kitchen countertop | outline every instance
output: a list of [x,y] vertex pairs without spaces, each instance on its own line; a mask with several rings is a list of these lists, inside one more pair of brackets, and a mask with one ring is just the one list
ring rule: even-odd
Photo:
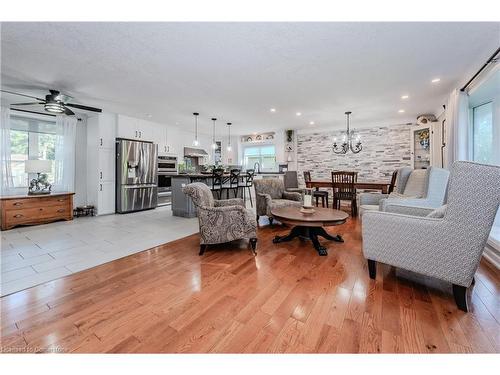
[[[173,178],[184,178],[188,177],[191,178],[208,178],[212,177],[212,173],[176,173],[178,174],[172,173],[171,176]],[[256,175],[284,175],[284,173],[282,172],[263,172],[259,173],[256,173]],[[242,177],[246,175],[246,172],[242,172],[241,175]],[[226,174],[229,176],[229,173]]]

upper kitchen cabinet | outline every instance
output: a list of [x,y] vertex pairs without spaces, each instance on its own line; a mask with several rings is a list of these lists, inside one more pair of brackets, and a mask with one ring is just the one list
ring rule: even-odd
[[98,115],[94,116],[88,118],[87,122],[88,134],[88,141],[91,145],[95,145],[99,148],[103,148],[106,149],[110,148],[114,149],[115,140],[116,134],[116,115],[107,113],[103,113]]
[[153,127],[151,123],[147,121],[131,117],[120,115],[118,115],[118,119],[117,136],[120,138],[124,138],[133,140],[146,141],[154,141]]
[[154,142],[158,144],[158,154],[165,154],[169,155],[177,153],[176,152],[175,142],[177,141],[178,135],[177,129],[172,127],[157,123],[154,123]]
[[170,125],[167,129],[167,141],[166,143],[167,153],[174,154],[176,154],[179,150],[183,149],[178,147],[180,134],[178,128],[171,126]]

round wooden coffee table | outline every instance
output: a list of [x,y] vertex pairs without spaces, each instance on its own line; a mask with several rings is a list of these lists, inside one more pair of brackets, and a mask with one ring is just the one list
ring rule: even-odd
[[305,214],[301,212],[299,207],[284,207],[271,210],[273,216],[282,223],[294,226],[287,236],[276,236],[273,240],[274,243],[286,242],[298,237],[310,239],[314,246],[320,256],[324,256],[328,255],[327,250],[318,240],[318,235],[326,239],[338,242],[345,242],[340,235],[332,236],[325,231],[323,227],[338,225],[345,223],[349,215],[342,211],[328,208],[314,207],[315,212],[311,214]]

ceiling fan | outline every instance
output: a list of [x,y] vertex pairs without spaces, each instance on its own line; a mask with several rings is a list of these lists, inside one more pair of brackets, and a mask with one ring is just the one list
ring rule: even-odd
[[0,90],[2,92],[13,94],[38,100],[38,102],[20,103],[15,103],[11,106],[17,106],[34,105],[39,104],[44,106],[45,111],[58,114],[75,115],[75,114],[69,107],[80,109],[88,111],[98,112],[102,112],[102,109],[67,102],[73,98],[65,94],[61,94],[58,90],[49,90],[50,94],[46,95],[44,99],[29,95],[14,92],[5,90]]

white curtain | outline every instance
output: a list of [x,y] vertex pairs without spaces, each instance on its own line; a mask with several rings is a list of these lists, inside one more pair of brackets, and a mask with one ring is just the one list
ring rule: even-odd
[[58,130],[55,148],[55,163],[53,191],[59,191],[74,192],[75,170],[75,155],[76,127],[77,119],[73,116],[68,116],[58,115],[56,118],[56,123]]
[[14,193],[14,185],[12,176],[11,163],[10,131],[10,108],[1,106],[1,110],[0,125],[1,126],[0,141],[0,145],[1,149],[0,153],[1,163],[1,167],[0,176],[1,178],[0,195],[8,195]]
[[469,101],[468,94],[457,89],[455,89],[450,95],[446,109],[446,148],[444,164],[446,168],[450,168],[454,161],[459,160],[470,160],[469,143],[470,134],[469,119]]

